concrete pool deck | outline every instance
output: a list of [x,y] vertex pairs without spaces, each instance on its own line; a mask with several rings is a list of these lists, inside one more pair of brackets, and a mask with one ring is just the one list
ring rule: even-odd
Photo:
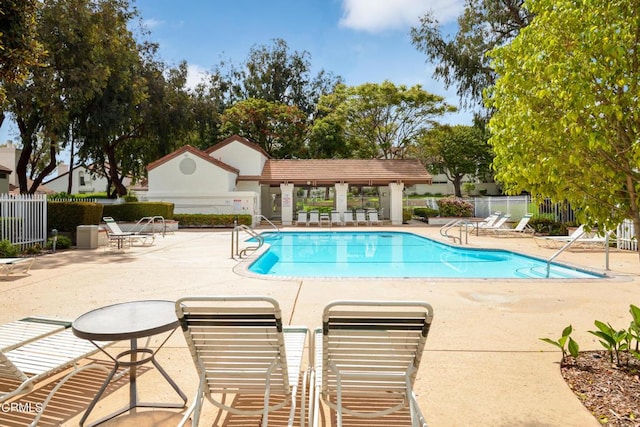
[[[557,339],[565,326],[573,324],[573,336],[584,350],[602,348],[595,337],[588,333],[596,319],[611,323],[616,328],[626,328],[630,320],[629,304],[640,304],[640,263],[637,253],[612,251],[610,257],[611,278],[558,280],[500,279],[318,279],[276,280],[241,276],[232,271],[238,262],[230,258],[231,231],[181,231],[157,239],[152,246],[113,252],[101,249],[63,251],[37,258],[28,276],[18,274],[0,282],[0,324],[35,314],[72,319],[92,309],[120,302],[145,299],[175,299],[188,295],[269,295],[279,300],[286,324],[305,325],[312,329],[320,325],[322,307],[335,299],[402,299],[427,301],[434,307],[434,320],[415,386],[424,415],[430,427],[482,425],[505,426],[594,426],[600,425],[567,387],[559,371],[560,352],[537,338],[546,337]],[[196,373],[181,332],[177,330],[157,356],[160,362],[192,401],[197,385]],[[469,247],[502,248],[544,258],[550,257],[556,250],[538,247],[531,237],[501,238],[469,235]],[[135,414],[123,416],[103,425],[134,426],[167,426],[176,424],[180,410],[140,410]],[[141,399],[164,402],[177,401],[173,392],[153,369],[138,377]],[[46,425],[77,426],[86,405],[73,409],[55,400],[45,413]],[[606,265],[602,250],[564,252],[557,261],[601,271]],[[99,403],[88,421],[94,420],[124,405],[129,397],[125,382],[111,391]],[[438,228],[419,225],[396,227],[371,227],[375,230],[409,231],[442,241]],[[27,415],[12,413],[4,409],[0,414],[0,426],[22,426]],[[212,406],[206,402],[201,425],[211,426],[216,416]],[[223,417],[220,425],[248,425],[247,420]],[[116,343],[124,350],[127,343]],[[364,229],[347,227],[336,230]]]

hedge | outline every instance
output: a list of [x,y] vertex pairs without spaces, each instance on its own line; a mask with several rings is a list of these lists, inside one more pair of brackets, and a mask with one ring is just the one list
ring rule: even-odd
[[49,229],[56,229],[61,232],[75,232],[78,225],[98,225],[103,215],[103,205],[98,203],[88,202],[63,202],[49,201],[47,204],[47,225]]
[[170,220],[174,219],[174,203],[158,202],[129,202],[121,204],[104,205],[103,216],[113,218],[117,221],[131,222],[135,222],[144,217],[162,216],[166,220]]
[[234,227],[234,220],[237,220],[238,225],[243,224],[251,227],[252,221],[251,215],[214,214],[177,214],[173,216],[175,220],[179,221],[180,228],[197,227]]

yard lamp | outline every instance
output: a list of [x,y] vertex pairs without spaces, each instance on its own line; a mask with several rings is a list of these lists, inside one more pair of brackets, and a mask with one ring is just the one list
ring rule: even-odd
[[51,230],[52,242],[52,249],[54,253],[56,250],[56,246],[58,235],[58,231],[57,229],[53,229]]

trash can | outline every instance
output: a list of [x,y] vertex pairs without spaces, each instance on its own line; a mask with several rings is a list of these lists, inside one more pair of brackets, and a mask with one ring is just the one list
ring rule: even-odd
[[98,225],[81,225],[77,226],[76,235],[76,247],[79,249],[96,249],[98,246]]

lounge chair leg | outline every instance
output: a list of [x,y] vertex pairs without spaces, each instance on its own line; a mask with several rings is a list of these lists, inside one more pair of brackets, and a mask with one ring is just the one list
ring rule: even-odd
[[30,427],[36,427],[45,409],[56,392],[70,379],[77,374],[86,370],[91,369],[96,369],[101,370],[104,372],[109,373],[110,371],[104,366],[93,363],[88,365],[75,369],[61,380],[57,384],[47,396],[42,405],[35,418],[29,426]]

